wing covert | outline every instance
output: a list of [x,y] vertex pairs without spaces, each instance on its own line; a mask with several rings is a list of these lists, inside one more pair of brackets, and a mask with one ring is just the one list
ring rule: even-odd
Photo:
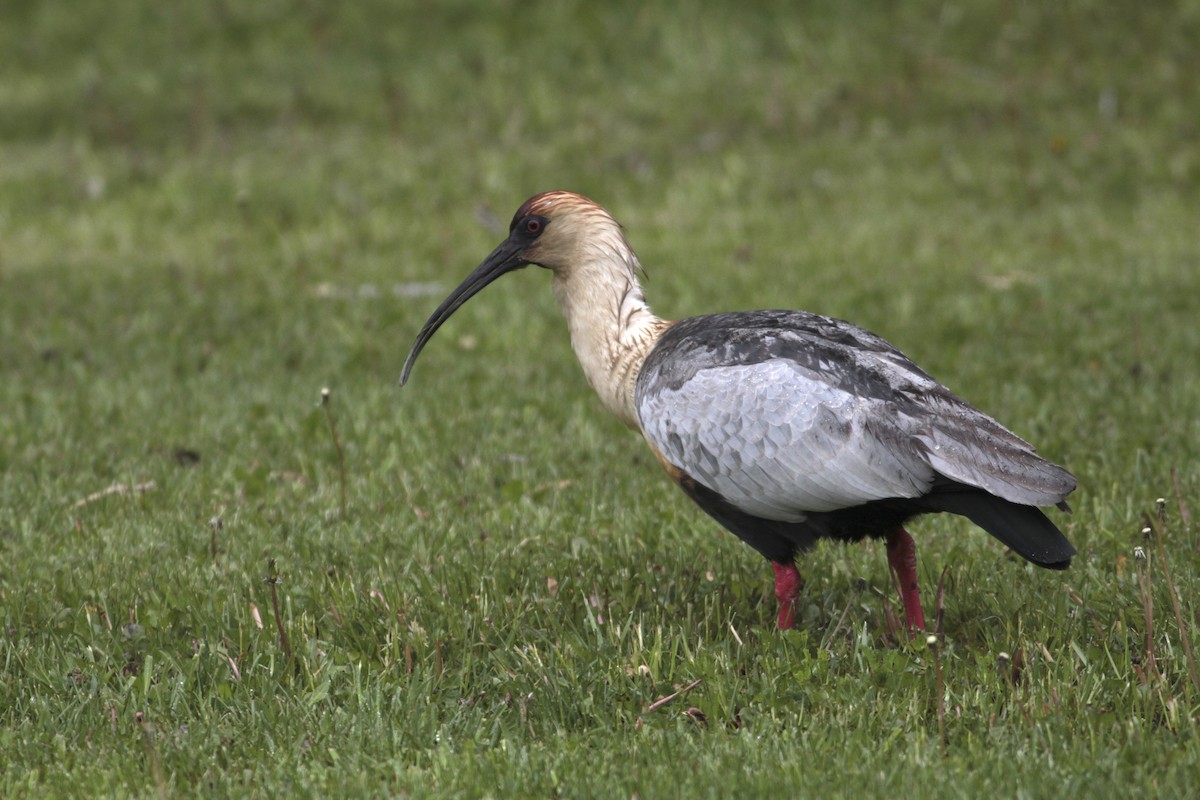
[[850,323],[805,312],[765,311],[703,316],[680,321],[666,331],[646,360],[637,381],[635,401],[644,436],[669,462],[748,513],[778,521],[801,521],[806,513],[836,510],[888,498],[913,498],[927,493],[940,475],[1028,506],[1058,503],[1075,487],[1071,474],[1038,456],[1030,445],[935,381],[887,341]]
[[747,365],[720,366],[700,370],[680,386],[638,393],[638,410],[645,438],[675,466],[745,511],[770,520],[801,521],[808,512],[829,511],[889,497],[917,497],[929,489],[935,474],[911,445],[907,447],[878,421],[889,414],[881,401],[863,398],[809,376],[791,362],[779,360]]

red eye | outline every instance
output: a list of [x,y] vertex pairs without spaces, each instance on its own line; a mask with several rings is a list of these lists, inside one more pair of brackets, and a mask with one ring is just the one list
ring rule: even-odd
[[528,218],[525,222],[524,228],[527,234],[536,235],[540,233],[542,229],[542,224],[540,220],[536,218]]

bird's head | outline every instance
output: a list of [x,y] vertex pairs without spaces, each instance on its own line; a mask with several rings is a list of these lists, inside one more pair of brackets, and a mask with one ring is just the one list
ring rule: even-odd
[[519,208],[511,221],[508,237],[443,301],[426,322],[418,334],[403,367],[400,384],[405,384],[420,352],[440,326],[468,300],[502,275],[532,264],[550,269],[559,275],[569,273],[577,263],[588,261],[588,250],[615,246],[611,243],[614,236],[618,246],[628,250],[618,224],[601,206],[581,195],[564,191],[552,191],[533,196]]

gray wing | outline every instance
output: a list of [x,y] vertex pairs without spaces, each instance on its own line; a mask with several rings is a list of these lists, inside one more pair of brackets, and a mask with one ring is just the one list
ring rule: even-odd
[[885,340],[848,323],[804,312],[750,312],[704,316],[682,321],[665,332],[639,373],[635,402],[645,437],[667,460],[744,511],[770,520],[801,521],[808,512],[832,511],[882,499],[919,497],[930,490],[940,475],[1028,506],[1059,503],[1075,486],[1068,472],[1038,457],[1031,446],[942,387]]

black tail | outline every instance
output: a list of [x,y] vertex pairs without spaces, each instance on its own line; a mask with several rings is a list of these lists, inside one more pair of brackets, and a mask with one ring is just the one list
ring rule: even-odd
[[1030,562],[1049,569],[1067,569],[1076,550],[1059,529],[1038,508],[1014,503],[979,490],[937,491],[922,498],[922,504],[934,511],[943,511],[966,517]]

